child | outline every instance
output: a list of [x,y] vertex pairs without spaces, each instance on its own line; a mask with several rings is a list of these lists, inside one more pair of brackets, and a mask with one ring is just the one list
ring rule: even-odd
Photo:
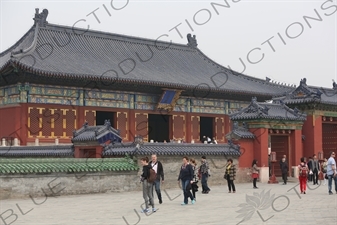
[[145,158],[141,158],[141,163],[143,167],[143,172],[141,175],[141,182],[143,182],[143,197],[145,201],[145,209],[140,212],[145,213],[146,213],[150,212],[149,205],[149,201],[151,206],[152,204],[152,211],[155,212],[156,212],[156,210],[154,206],[153,193],[153,183],[149,183],[147,179],[149,178],[150,174],[151,165],[147,165],[149,164],[149,160],[148,157],[143,157]]

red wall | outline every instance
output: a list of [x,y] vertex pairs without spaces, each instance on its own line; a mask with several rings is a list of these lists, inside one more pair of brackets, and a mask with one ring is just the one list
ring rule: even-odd
[[239,159],[239,166],[242,167],[251,167],[252,162],[254,158],[254,139],[241,139],[239,140],[241,155]]
[[318,155],[318,152],[322,151],[323,147],[322,142],[322,116],[317,116],[309,115],[308,114],[307,119],[304,123],[303,128],[303,135],[305,135],[305,139],[303,143],[303,156],[307,157],[312,157],[314,153],[315,154]]
[[14,105],[16,106],[1,107],[0,110],[0,138],[7,137],[19,138],[20,142],[21,143],[25,141],[25,138],[22,134],[22,129],[24,129],[25,128],[21,126],[22,123],[21,118],[22,120],[21,113],[21,106],[19,105]]

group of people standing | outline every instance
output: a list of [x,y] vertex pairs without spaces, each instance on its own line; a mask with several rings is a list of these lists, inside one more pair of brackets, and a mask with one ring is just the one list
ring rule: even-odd
[[301,194],[306,194],[306,190],[307,182],[313,182],[313,185],[318,185],[318,177],[319,173],[323,173],[324,179],[324,185],[326,184],[326,180],[328,180],[328,194],[331,195],[333,194],[332,189],[332,183],[334,180],[336,195],[337,193],[337,174],[335,156],[335,152],[331,152],[330,154],[330,158],[328,159],[324,159],[324,161],[321,165],[318,161],[316,155],[313,155],[313,158],[310,157],[308,162],[306,162],[306,158],[302,157],[301,159],[301,163],[298,165],[299,173],[300,188]]
[[[206,160],[206,156],[201,156],[201,164],[199,168],[197,168],[197,164],[194,158],[190,159],[185,156],[182,161],[183,162],[180,171],[178,178],[178,182],[181,182],[181,186],[183,190],[184,198],[184,202],[180,205],[188,205],[188,198],[190,198],[193,205],[196,201],[196,193],[198,190],[198,185],[199,179],[201,179],[202,189],[202,194],[208,194],[210,191],[207,182],[210,175],[210,171],[208,163]],[[157,210],[155,207],[153,195],[153,189],[155,188],[158,198],[159,204],[163,204],[160,188],[160,184],[164,182],[164,173],[163,166],[161,162],[157,160],[157,157],[154,153],[151,157],[152,161],[149,161],[148,157],[143,157],[140,161],[143,168],[141,176],[141,180],[143,187],[143,197],[145,201],[145,209],[142,210],[143,213],[156,212]],[[151,180],[151,173],[154,173],[155,179]],[[150,210],[149,206],[152,206],[152,210]]]

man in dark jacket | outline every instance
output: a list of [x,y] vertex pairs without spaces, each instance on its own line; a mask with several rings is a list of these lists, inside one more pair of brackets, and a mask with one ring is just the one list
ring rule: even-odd
[[308,177],[308,181],[311,182],[313,181],[313,177],[312,173],[313,169],[313,162],[312,157],[309,157],[309,160],[307,164],[309,171]]
[[159,202],[159,204],[162,204],[162,197],[160,187],[160,181],[161,179],[163,184],[164,182],[164,174],[163,167],[161,162],[157,160],[157,158],[156,154],[153,154],[151,158],[152,160],[149,164],[155,171],[157,176],[155,181],[154,184],[157,195]]
[[312,164],[313,179],[313,183],[314,185],[318,185],[318,174],[320,170],[320,166],[318,160],[317,161],[317,157],[314,153],[313,158],[311,165]]
[[199,171],[200,169],[201,176],[202,192],[202,194],[208,194],[210,192],[210,188],[209,188],[207,183],[208,179],[209,175],[210,177],[209,170],[209,166],[207,161],[206,160],[206,156],[202,156],[201,159],[201,165]]
[[288,163],[287,163],[285,158],[282,158],[281,165],[282,178],[284,182],[283,185],[286,185],[287,183],[287,177],[289,168],[288,167]]

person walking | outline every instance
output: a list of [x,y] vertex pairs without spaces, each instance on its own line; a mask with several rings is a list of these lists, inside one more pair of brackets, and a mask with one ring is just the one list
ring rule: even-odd
[[327,173],[327,160],[328,162],[327,158],[324,158],[324,161],[321,166],[323,174],[324,180],[324,184],[322,185],[326,185],[326,180],[328,180]]
[[180,180],[181,181],[182,189],[183,189],[184,199],[183,203],[180,204],[183,205],[187,205],[188,203],[188,198],[191,198],[192,201],[190,202],[194,205],[195,201],[190,191],[191,187],[191,185],[193,182],[193,177],[194,173],[193,170],[192,165],[188,163],[189,161],[188,157],[184,156],[186,157],[183,157],[183,164],[181,167],[181,168],[178,179],[178,184]]
[[152,161],[148,164],[153,168],[156,173],[156,179],[153,184],[155,188],[159,202],[159,204],[162,204],[162,197],[160,187],[161,182],[164,183],[164,172],[163,167],[161,162],[157,160],[157,155],[155,154],[154,153],[151,157]]
[[141,181],[143,184],[143,196],[145,203],[145,209],[144,209],[140,212],[145,213],[146,213],[150,212],[149,205],[153,206],[152,207],[152,212],[156,212],[156,210],[153,199],[153,183],[148,182],[148,178],[150,177],[150,172],[151,166],[149,165],[149,161],[148,157],[143,157],[145,158],[141,158],[140,162],[143,167],[143,170],[141,176]]
[[258,161],[254,159],[252,163],[252,172],[253,184],[253,188],[257,189],[258,187],[256,185],[257,180],[259,176],[259,170],[257,166]]
[[206,156],[202,156],[201,159],[201,163],[200,170],[201,176],[202,192],[204,194],[208,194],[210,190],[207,183],[209,175],[209,166],[207,161],[206,160]]
[[305,162],[304,158],[302,156],[301,161],[302,162],[298,165],[299,171],[299,176],[300,188],[301,194],[306,194],[306,186],[308,175],[308,174],[309,169]]
[[333,194],[332,189],[332,182],[334,179],[335,183],[335,190],[337,195],[337,176],[336,165],[335,156],[335,152],[331,152],[330,154],[330,158],[328,159],[327,166],[328,185],[328,192],[331,196]]
[[232,159],[228,159],[225,168],[225,173],[224,178],[227,180],[229,193],[233,190],[233,193],[237,192],[236,191],[234,183],[234,181],[236,177],[236,168],[234,164]]
[[282,174],[282,178],[284,182],[283,185],[286,185],[287,183],[287,177],[289,169],[288,167],[288,163],[287,163],[285,158],[282,158],[281,170]]
[[192,194],[195,201],[196,201],[196,193],[198,190],[198,184],[197,186],[198,180],[198,173],[197,164],[195,160],[195,159],[191,158],[193,159],[190,159],[190,164],[192,165],[193,171],[193,182],[191,186],[192,190]]
[[318,174],[320,170],[319,165],[319,163],[317,159],[317,157],[314,153],[312,163],[312,165],[313,181],[313,185],[318,185]]
[[308,181],[311,182],[313,181],[313,172],[312,171],[313,161],[311,157],[309,157],[309,159],[307,163],[307,166],[309,170],[308,177]]

